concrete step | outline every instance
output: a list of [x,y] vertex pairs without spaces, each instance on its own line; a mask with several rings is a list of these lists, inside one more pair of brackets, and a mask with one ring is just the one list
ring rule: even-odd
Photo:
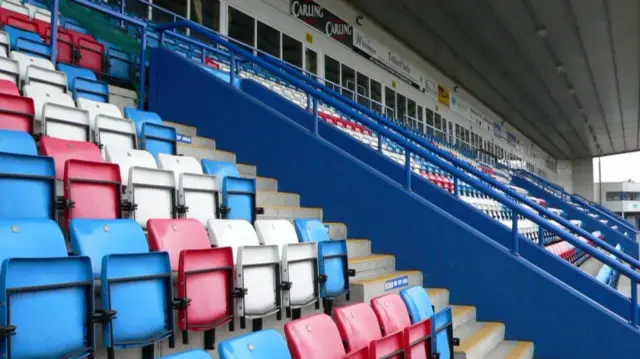
[[434,307],[436,312],[439,311],[449,305],[449,290],[442,288],[425,288],[430,299]]
[[163,121],[163,125],[169,126],[175,128],[178,133],[184,135],[189,136],[193,138],[193,137],[197,136],[197,128],[192,126],[182,124],[169,121]]
[[308,220],[308,218],[322,220],[323,213],[321,208],[302,207],[278,206],[274,206],[270,205],[268,206],[263,206],[264,210],[264,214],[258,216],[259,219],[286,219],[291,220],[303,218]]
[[252,177],[256,177],[257,175],[257,167],[254,165],[236,163],[236,165],[240,174],[244,177],[250,176]]
[[215,140],[207,137],[197,136],[193,137],[192,138],[192,145],[198,146],[214,150],[216,148],[216,144]]
[[225,161],[235,163],[236,161],[236,157],[234,153],[229,152],[220,150],[216,150],[205,147],[203,147],[192,145],[183,145],[181,144],[178,148],[178,154],[193,157],[199,160],[206,159],[220,161]]
[[109,95],[109,103],[116,105],[123,113],[125,107],[137,108],[137,100],[138,96],[137,92],[132,90],[112,85],[108,85]]
[[347,242],[347,249],[349,258],[359,257],[371,255],[371,241],[366,239],[348,239]]
[[476,320],[476,307],[472,306],[456,305],[451,306],[453,322],[453,327],[454,331],[459,327],[465,324],[477,321]]
[[352,282],[390,273],[395,272],[395,257],[391,255],[386,255],[382,254],[378,255],[375,254],[371,255],[349,258],[349,269],[356,269],[356,276],[350,279]]
[[493,322],[481,322],[473,321],[460,326],[454,331],[454,336],[460,339],[460,345],[454,348],[455,354],[453,359],[482,359],[502,342],[505,336],[505,327],[503,323]]
[[592,257],[581,264],[579,268],[585,272],[592,276],[596,276],[603,264],[597,259]]
[[272,191],[267,191],[261,190],[256,193],[257,206],[277,206],[300,207],[300,195],[295,193],[282,192]]
[[[256,183],[258,191],[262,190],[273,191],[277,191],[278,189],[278,182],[276,179],[268,177],[263,177],[257,176],[259,177],[255,177],[258,183]],[[243,177],[250,178],[255,178],[251,176],[245,176]]]
[[368,302],[373,298],[385,294],[397,292],[403,289],[418,285],[422,285],[423,281],[423,277],[421,271],[398,271],[365,279],[350,282],[352,302]]
[[532,359],[534,356],[534,343],[527,341],[503,341],[493,350],[486,356],[485,355],[484,359]]
[[337,239],[339,240],[348,238],[347,235],[347,226],[343,223],[329,222],[325,222],[324,224],[329,227],[329,235],[330,239],[334,240]]

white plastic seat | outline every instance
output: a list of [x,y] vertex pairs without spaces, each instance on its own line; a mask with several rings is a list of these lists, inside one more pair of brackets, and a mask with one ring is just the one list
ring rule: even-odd
[[7,57],[0,57],[0,80],[9,80],[19,86],[20,70],[20,66],[17,60],[12,59]]
[[287,220],[277,219],[279,220],[256,220],[254,224],[261,245],[277,245],[280,251],[281,265],[281,274],[282,282],[291,284],[289,290],[283,290],[283,305],[287,310],[287,316],[290,317],[293,310],[295,319],[300,316],[299,309],[317,302],[319,297],[318,288],[317,248],[316,242],[299,242],[294,226]]
[[131,168],[135,166],[147,168],[156,169],[157,167],[154,157],[148,152],[144,150],[138,150],[126,149],[115,146],[106,146],[104,152],[105,160],[110,163],[115,163],[119,165],[121,174],[121,180],[123,184],[129,184],[129,173]]
[[157,155],[157,160],[158,168],[171,171],[174,173],[175,179],[175,183],[179,183],[181,174],[186,173],[203,174],[202,166],[198,160],[192,157],[186,156],[179,156],[162,153]]
[[24,6],[17,1],[8,1],[4,0],[0,3],[0,7],[22,15],[29,16],[29,10]]
[[31,19],[36,20],[40,20],[49,23],[51,22],[51,13],[49,10],[42,8],[36,6],[31,4],[24,4],[24,5],[27,9],[29,11],[29,15]]
[[10,41],[8,33],[4,31],[0,31],[0,57],[8,57],[10,53]]
[[92,127],[95,126],[96,116],[101,115],[106,115],[112,117],[123,118],[122,112],[120,110],[116,105],[109,103],[103,103],[94,101],[84,98],[78,98],[76,102],[77,102],[77,107],[88,111],[91,119]]
[[126,200],[133,204],[137,207],[130,213],[132,217],[142,228],[146,229],[148,219],[169,219],[177,217],[177,200],[173,172],[159,169],[133,166],[129,169],[128,184],[126,190]]
[[279,265],[280,261],[279,257],[278,246],[274,245],[260,245],[256,232],[249,222],[242,220],[212,220],[207,221],[207,227],[211,243],[218,247],[231,247],[234,254],[236,273],[236,288],[246,289],[246,293],[237,299],[237,312],[241,319],[241,328],[244,328],[245,319],[258,320],[277,313],[280,317],[280,293],[278,289],[280,280]]
[[35,119],[42,122],[42,133],[48,136],[62,139],[80,141],[92,141],[89,114],[87,111],[75,108],[73,100],[68,94],[55,91],[48,86],[38,83],[24,85],[23,90],[24,95],[33,99],[35,110]]
[[201,222],[205,227],[208,220],[218,218],[220,204],[219,189],[216,177],[207,175],[187,173],[183,173],[180,177],[178,188],[178,195],[180,203],[189,209],[184,217],[195,219]]
[[135,126],[132,120],[106,115],[100,115],[100,114],[95,117],[95,124],[94,128],[95,138],[95,142],[103,149],[108,146],[117,147],[128,150],[133,150],[137,148],[137,138]]
[[54,90],[61,92],[67,92],[67,78],[65,73],[63,72],[56,71],[54,66],[49,60],[31,56],[15,51],[11,51],[11,58],[18,61],[20,77],[20,84],[24,83],[26,84],[36,82],[49,86]]

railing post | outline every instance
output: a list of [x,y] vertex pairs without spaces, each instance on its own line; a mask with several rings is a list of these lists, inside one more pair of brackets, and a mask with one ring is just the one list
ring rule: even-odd
[[307,100],[307,110],[310,111],[312,110],[312,102],[310,94],[306,94]]
[[202,47],[201,60],[203,65],[207,65],[206,62],[206,50],[203,48]]
[[460,192],[459,191],[459,181],[458,177],[454,176],[454,195],[457,197],[459,197]]
[[[140,50],[141,52],[140,57],[139,80],[139,100],[138,107],[140,110],[144,110],[145,97],[146,73],[146,26],[142,26],[141,33]],[[164,32],[161,33],[164,34]]]
[[[120,7],[120,12],[123,16],[125,13],[126,6],[125,4],[125,0],[121,0]],[[123,20],[121,20],[120,23],[121,28],[125,28],[125,21]],[[137,0],[133,0],[135,1]]]
[[319,116],[318,101],[316,97],[314,97],[313,100],[313,112],[314,123],[313,125],[314,133],[317,137],[319,134]]
[[377,133],[378,145],[378,151],[381,155],[383,152],[383,137],[380,132]]
[[232,50],[230,56],[230,82],[232,87],[235,81],[235,75],[236,59],[235,54]]
[[514,255],[519,256],[519,245],[518,226],[518,215],[516,211],[512,209],[512,252]]
[[54,66],[56,65],[57,52],[58,32],[58,26],[57,26],[59,19],[59,0],[54,0],[53,3],[51,25],[51,31],[50,35],[51,41],[51,61]]
[[631,304],[632,308],[631,319],[631,323],[634,327],[638,327],[638,291],[637,287],[638,283],[632,278],[629,278],[631,283]]
[[546,246],[545,245],[544,240],[545,229],[541,226],[539,224],[539,240],[538,245],[542,247]]
[[407,149],[405,147],[405,185],[406,189],[411,190],[411,177],[412,173],[411,168],[411,152]]

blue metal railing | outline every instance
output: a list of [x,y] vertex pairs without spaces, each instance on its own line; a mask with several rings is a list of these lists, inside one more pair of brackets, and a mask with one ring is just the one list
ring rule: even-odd
[[[231,75],[235,74],[237,70],[235,56],[239,55],[306,92],[307,96],[313,96],[314,122],[314,133],[319,136],[318,129],[319,118],[317,111],[319,100],[332,106],[378,132],[379,144],[384,136],[405,148],[405,169],[406,173],[404,187],[411,189],[411,172],[410,159],[412,152],[444,169],[455,177],[467,183],[511,209],[513,214],[512,237],[511,251],[515,255],[519,255],[519,240],[518,225],[519,216],[526,217],[543,228],[556,233],[560,237],[604,263],[619,271],[629,278],[632,284],[631,312],[628,320],[634,325],[638,325],[637,296],[637,285],[640,281],[640,274],[565,231],[560,229],[541,216],[554,220],[572,232],[584,237],[630,265],[634,269],[640,268],[640,262],[566,220],[516,192],[465,162],[444,151],[365,107],[349,101],[340,94],[336,93],[320,84],[294,72],[290,73],[288,68],[272,64],[268,58],[260,58],[240,47],[226,41],[223,37],[200,25],[186,21],[159,25],[155,29],[160,32],[182,27],[186,27],[206,37],[214,43],[224,45],[231,53]],[[525,208],[507,196],[512,197],[535,209],[534,211]],[[489,184],[484,183],[466,173],[463,169]],[[491,186],[495,187],[506,194],[496,191]],[[397,132],[390,131],[387,127],[391,128]]]
[[[140,59],[145,59],[146,46],[147,24],[144,22],[117,12],[103,5],[85,0],[69,0],[107,15],[114,17],[122,22],[136,26],[140,28]],[[144,106],[145,92],[146,73],[144,70],[144,62],[140,60],[139,82],[138,89],[139,95],[138,108],[142,110]],[[58,26],[51,26],[50,34],[51,42],[51,61],[55,66],[57,58]],[[60,0],[54,0],[51,7],[52,19],[51,24],[58,24],[59,18],[59,4]]]

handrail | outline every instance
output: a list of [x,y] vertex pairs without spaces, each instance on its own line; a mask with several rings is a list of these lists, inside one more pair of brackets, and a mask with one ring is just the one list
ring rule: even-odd
[[[524,208],[506,195],[496,191],[488,185],[477,180],[462,170],[464,169],[505,193],[513,197],[572,231],[603,248],[617,257],[627,262],[635,269],[640,268],[640,262],[573,224],[527,198],[463,161],[442,150],[383,118],[360,104],[352,104],[359,110],[375,119],[371,119],[363,116],[350,106],[345,105],[343,95],[335,94],[327,94],[322,91],[333,92],[325,87],[321,90],[315,89],[322,84],[309,85],[306,78],[301,79],[294,75],[289,74],[289,70],[278,67],[261,58],[254,56],[239,46],[229,43],[207,28],[191,22],[180,21],[172,24],[159,25],[156,29],[161,32],[179,27],[186,27],[207,37],[215,43],[223,43],[232,53],[237,53],[299,87],[314,97],[314,132],[318,134],[317,100],[321,100],[354,117],[384,136],[405,147],[405,156],[406,186],[410,188],[412,174],[410,165],[412,152],[446,169],[451,174],[467,183],[472,184],[479,190],[511,208],[513,213],[512,238],[512,253],[519,255],[518,215],[525,216],[543,228],[557,233],[558,236],[629,277],[632,283],[632,300],[631,321],[635,326],[638,322],[637,297],[637,285],[640,281],[640,274],[565,231],[552,224],[532,210]],[[402,135],[387,129],[385,125],[391,127]],[[233,60],[231,66],[232,74],[236,68]],[[450,165],[448,161],[455,165]]]

